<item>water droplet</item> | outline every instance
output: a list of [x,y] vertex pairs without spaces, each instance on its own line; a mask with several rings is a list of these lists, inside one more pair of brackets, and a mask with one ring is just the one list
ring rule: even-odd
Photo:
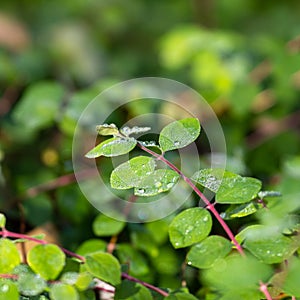
[[178,141],[174,141],[174,146],[176,146],[176,147],[180,145],[180,142]]
[[206,215],[203,219],[204,222],[207,222],[208,221],[208,217]]
[[172,183],[168,183],[167,185],[167,189],[171,189],[172,188],[174,184]]
[[190,261],[187,262],[188,265],[192,265],[192,262]]
[[162,186],[162,183],[160,182],[155,182],[155,187],[159,188],[160,187]]
[[2,292],[6,293],[9,289],[9,286],[6,284],[4,284],[4,286],[3,284],[1,288]]
[[278,257],[282,257],[284,255],[281,253],[277,253],[277,255]]
[[141,188],[136,191],[140,194],[144,194],[145,193],[145,189]]
[[272,252],[269,250],[268,249],[266,253],[269,254]]
[[176,241],[175,246],[179,246],[179,243],[177,242]]

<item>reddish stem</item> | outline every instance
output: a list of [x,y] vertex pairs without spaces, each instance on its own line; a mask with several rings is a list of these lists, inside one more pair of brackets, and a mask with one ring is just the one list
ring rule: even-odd
[[165,292],[167,291],[161,290],[161,289],[150,284],[142,281],[129,275],[126,273],[122,273],[122,278],[124,278],[131,281],[139,283],[148,288],[160,294],[165,297],[169,296],[169,293]]
[[[24,239],[35,242],[41,244],[48,244],[48,242],[44,240],[42,240],[29,236],[22,234],[11,232],[3,228],[0,232],[0,236],[3,236],[4,238],[8,237],[20,239]],[[128,279],[128,280],[139,283],[148,288],[166,297],[166,296],[170,295],[168,293],[164,291],[159,288],[133,277],[125,273],[122,273],[122,278]],[[82,262],[84,263],[85,261],[85,257],[77,254],[66,249],[62,247],[59,248],[66,254],[70,256],[78,259]],[[6,278],[17,279],[13,276],[15,275],[5,274],[0,274],[0,278]]]
[[213,214],[219,222],[230,239],[237,249],[241,255],[244,255],[244,252],[241,246],[237,241],[234,236],[234,235],[231,230],[215,208],[214,206],[206,197],[195,185],[191,180],[191,179],[186,176],[173,164],[169,161],[162,155],[158,154],[155,152],[147,148],[140,143],[138,143],[138,145],[141,149],[155,157],[163,162],[180,175],[183,179],[195,192],[203,201],[206,205],[207,207]]
[[267,288],[267,285],[265,283],[261,282],[260,283],[260,290],[265,296],[267,300],[273,300]]

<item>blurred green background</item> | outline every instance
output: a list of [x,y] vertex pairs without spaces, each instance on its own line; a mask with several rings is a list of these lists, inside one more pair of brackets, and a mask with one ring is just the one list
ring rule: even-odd
[[[59,230],[62,243],[73,250],[84,240],[93,235],[91,224],[97,213],[82,195],[72,176],[72,137],[77,120],[85,106],[102,90],[114,83],[137,77],[156,76],[177,80],[190,86],[202,94],[214,109],[223,127],[227,142],[228,154],[228,168],[239,173],[257,177],[263,180],[266,187],[289,193],[297,192],[300,172],[300,2],[296,0],[285,1],[237,0],[152,1],[144,0],[86,0],[18,1],[2,0],[0,15],[0,209],[8,215],[10,229],[28,230],[48,222],[54,223]],[[174,270],[166,268],[160,264],[163,255],[176,262],[176,255],[165,245],[163,251],[156,255],[152,263],[156,266],[158,275],[167,271],[160,284],[175,284],[171,278],[178,270],[178,265]],[[289,210],[298,210],[298,195],[290,204]],[[128,116],[136,115],[136,111],[126,111]]]

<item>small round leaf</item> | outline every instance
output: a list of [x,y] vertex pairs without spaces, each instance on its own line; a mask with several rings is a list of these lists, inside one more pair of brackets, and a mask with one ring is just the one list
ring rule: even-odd
[[79,300],[79,296],[78,293],[74,287],[70,285],[59,283],[58,284],[54,284],[50,289],[50,296],[51,300],[60,300],[64,299],[73,300]]
[[117,156],[125,154],[129,152],[136,146],[137,142],[135,139],[131,138],[125,138],[127,139],[119,138],[113,138],[106,140],[98,145],[88,152],[85,156],[88,158],[96,158],[100,156],[104,156],[109,157]]
[[20,264],[20,256],[16,246],[13,242],[8,239],[4,238],[3,238],[1,239],[0,240],[0,254],[1,252],[0,259],[0,274],[8,273],[12,271],[16,266]]
[[232,247],[231,242],[224,238],[220,236],[212,236],[214,235],[208,237],[201,242],[195,245],[193,245],[187,255],[187,264],[199,268],[210,268],[218,259],[223,258],[231,251]]
[[110,236],[115,235],[121,232],[125,226],[125,222],[124,222],[114,219],[102,214],[101,214],[99,215],[98,215],[93,223],[93,230],[96,236]]
[[100,252],[98,253],[94,253],[86,256],[86,265],[87,271],[88,271],[93,275],[100,279],[113,285],[119,284],[121,279],[121,270],[120,265],[117,259],[112,255],[108,253],[104,253]]
[[159,138],[159,143],[161,148],[164,152],[185,147],[191,143],[196,140],[200,133],[200,124],[198,119],[194,118],[188,118],[178,121],[172,122],[162,129]]
[[18,285],[19,292],[23,294],[21,295],[30,296],[34,296],[38,295],[43,292],[47,285],[44,279],[43,280],[40,276],[33,273],[21,273],[19,276],[17,283]]
[[0,278],[0,300],[19,300],[19,295],[17,287],[14,283],[6,279],[4,279]]
[[31,267],[33,271],[40,275],[46,280],[52,280],[56,278],[62,270],[65,264],[65,259],[66,259],[65,255],[59,247],[55,245],[51,244],[45,245],[38,245],[31,249],[28,254],[27,258],[29,266]]
[[199,208],[190,208],[185,210],[176,216],[172,221],[169,227],[169,232],[170,240],[172,244],[175,248],[181,248],[186,247],[199,242],[206,238],[209,234],[211,230],[212,224],[212,219],[210,213],[206,210],[202,208],[198,207]]

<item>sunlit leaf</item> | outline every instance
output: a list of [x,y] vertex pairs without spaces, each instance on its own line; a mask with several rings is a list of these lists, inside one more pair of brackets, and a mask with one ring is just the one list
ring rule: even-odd
[[28,263],[31,268],[38,274],[46,280],[54,280],[59,274],[64,267],[65,263],[66,256],[58,246],[51,244],[47,244],[45,245],[38,245],[30,250],[27,256]]
[[121,277],[121,270],[120,265],[117,259],[112,255],[108,253],[105,253],[100,252],[96,253],[90,254],[86,256],[86,267],[89,272],[93,275],[100,279],[113,285],[120,283]]
[[61,283],[55,283],[57,284],[53,284],[50,289],[50,296],[52,300],[60,300],[64,299],[73,300],[79,300],[79,295],[75,288],[73,286]]
[[0,259],[0,274],[3,274],[11,272],[16,266],[20,264],[20,255],[15,244],[10,240],[5,238],[1,238],[0,241],[0,254],[1,252]]
[[221,203],[235,204],[248,202],[255,198],[260,190],[262,185],[261,181],[257,179],[249,177],[243,177],[239,175],[220,169],[206,169],[196,172],[191,178],[198,183],[216,193],[216,202]]
[[113,124],[108,124],[98,125],[97,124],[96,129],[99,135],[105,136],[110,135],[115,135],[119,133],[119,131],[115,124],[111,123]]
[[183,211],[174,218],[171,223],[169,227],[169,232],[170,240],[174,248],[181,248],[186,247],[199,242],[204,239],[208,236],[211,230],[212,224],[212,219],[210,213],[206,210],[202,208],[198,207],[199,208],[190,208]]
[[109,157],[117,156],[125,154],[129,152],[135,147],[137,142],[135,139],[131,138],[124,139],[122,138],[112,138],[107,140],[106,140],[98,145],[88,152],[85,156],[88,158],[96,158],[100,156],[104,156]]
[[230,241],[220,236],[215,236],[213,235],[208,237],[199,243],[192,246],[190,250],[187,255],[187,264],[199,268],[210,268],[217,260],[226,256],[231,250],[232,246]]
[[19,300],[19,293],[16,285],[12,282],[6,279],[4,279],[0,278],[0,300]]
[[110,181],[112,188],[119,189],[127,189],[139,186],[141,180],[143,176],[149,175],[154,172],[155,166],[155,161],[151,157],[143,156],[139,156],[134,158],[133,158],[126,162],[120,165],[113,170],[111,174]]
[[172,122],[162,129],[159,138],[159,143],[161,148],[164,152],[185,147],[191,143],[196,140],[200,133],[200,124],[198,119],[194,118],[188,118],[178,121]]
[[175,185],[179,178],[179,176],[175,171],[167,169],[159,169],[157,170],[156,170],[150,175],[142,178],[138,185],[139,186],[134,189],[134,194],[138,196],[153,196],[158,194],[164,192],[168,191]]
[[5,228],[6,222],[6,218],[4,214],[0,213],[0,228]]
[[225,212],[221,213],[221,218],[229,220],[227,219],[239,218],[244,217],[250,215],[254,213],[258,210],[258,205],[252,202],[249,202],[244,204],[238,205],[231,205]]

